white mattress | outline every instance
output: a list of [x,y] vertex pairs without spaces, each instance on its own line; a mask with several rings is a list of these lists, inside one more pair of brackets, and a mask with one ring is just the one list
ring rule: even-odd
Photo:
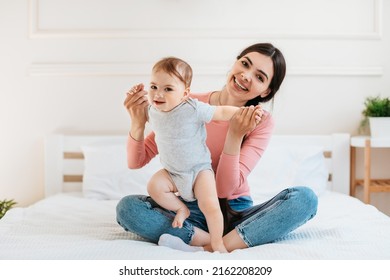
[[283,260],[296,259],[301,260],[312,259],[319,260],[342,259],[390,259],[390,218],[382,213],[372,206],[363,204],[358,200],[345,195],[332,192],[327,192],[320,196],[318,213],[316,217],[278,242],[241,250],[237,250],[229,254],[203,252],[189,253],[175,250],[150,243],[135,235],[124,231],[115,221],[115,208],[117,201],[102,201],[83,198],[80,194],[60,194],[43,200],[27,208],[15,208],[8,211],[4,218],[0,220],[0,259],[37,259],[41,260],[54,259],[106,259],[136,259],[140,260],[151,259],[197,259],[201,260],[210,259],[254,259]]

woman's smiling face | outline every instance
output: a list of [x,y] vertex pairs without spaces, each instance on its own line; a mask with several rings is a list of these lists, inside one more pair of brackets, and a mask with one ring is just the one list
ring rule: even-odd
[[271,58],[257,52],[251,52],[246,54],[235,62],[228,76],[226,87],[230,95],[239,101],[244,103],[260,95],[260,96],[265,97],[270,92],[269,87],[273,77],[273,63]]

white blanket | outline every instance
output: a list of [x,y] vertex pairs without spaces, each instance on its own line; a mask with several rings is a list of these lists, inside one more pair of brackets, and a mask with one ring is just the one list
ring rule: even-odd
[[[0,259],[38,259],[42,260],[55,259],[65,260],[70,259],[181,259],[279,259],[283,260],[296,259],[300,260],[311,259],[319,260],[326,259],[390,259],[390,218],[382,213],[372,206],[363,204],[359,200],[341,194],[328,191],[320,196],[318,213],[313,219],[278,242],[241,250],[237,250],[227,254],[203,252],[190,253],[179,251],[149,243],[134,234],[126,232],[116,223],[115,214],[116,200],[96,200],[84,198],[81,194],[60,194],[43,200],[27,208],[15,208],[10,210],[0,222]],[[258,197],[257,202],[266,199]]]

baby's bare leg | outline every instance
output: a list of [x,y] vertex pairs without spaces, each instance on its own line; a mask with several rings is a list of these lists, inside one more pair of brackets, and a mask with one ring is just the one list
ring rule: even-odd
[[212,246],[213,251],[218,251],[222,253],[227,252],[222,239],[223,233],[223,216],[220,209],[219,202],[217,195],[214,174],[211,170],[204,170],[199,173],[195,182],[194,189],[195,197],[197,198],[199,207],[202,212],[205,216],[210,234],[211,248]]
[[175,194],[177,190],[171,178],[166,170],[162,169],[154,174],[147,185],[147,189],[149,194],[159,205],[168,210],[177,212],[173,221],[172,226],[181,228],[183,225],[185,219],[189,217],[190,213],[189,209],[187,207]]

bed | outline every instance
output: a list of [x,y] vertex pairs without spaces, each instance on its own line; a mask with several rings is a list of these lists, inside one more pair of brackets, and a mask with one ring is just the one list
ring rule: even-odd
[[0,259],[13,260],[126,260],[176,259],[185,260],[242,260],[249,259],[288,260],[383,259],[390,259],[390,218],[373,207],[349,196],[349,134],[333,134],[329,135],[274,135],[262,159],[253,171],[249,179],[252,187],[252,196],[256,203],[264,201],[285,187],[291,185],[310,185],[319,197],[318,213],[314,218],[301,227],[276,242],[251,248],[234,251],[228,254],[204,252],[188,253],[153,244],[135,234],[125,231],[116,223],[115,208],[118,201],[124,195],[134,193],[145,193],[145,182],[160,167],[158,157],[145,167],[138,170],[128,170],[125,166],[125,151],[126,135],[49,135],[45,141],[45,198],[28,207],[17,207],[9,210],[0,222]]

